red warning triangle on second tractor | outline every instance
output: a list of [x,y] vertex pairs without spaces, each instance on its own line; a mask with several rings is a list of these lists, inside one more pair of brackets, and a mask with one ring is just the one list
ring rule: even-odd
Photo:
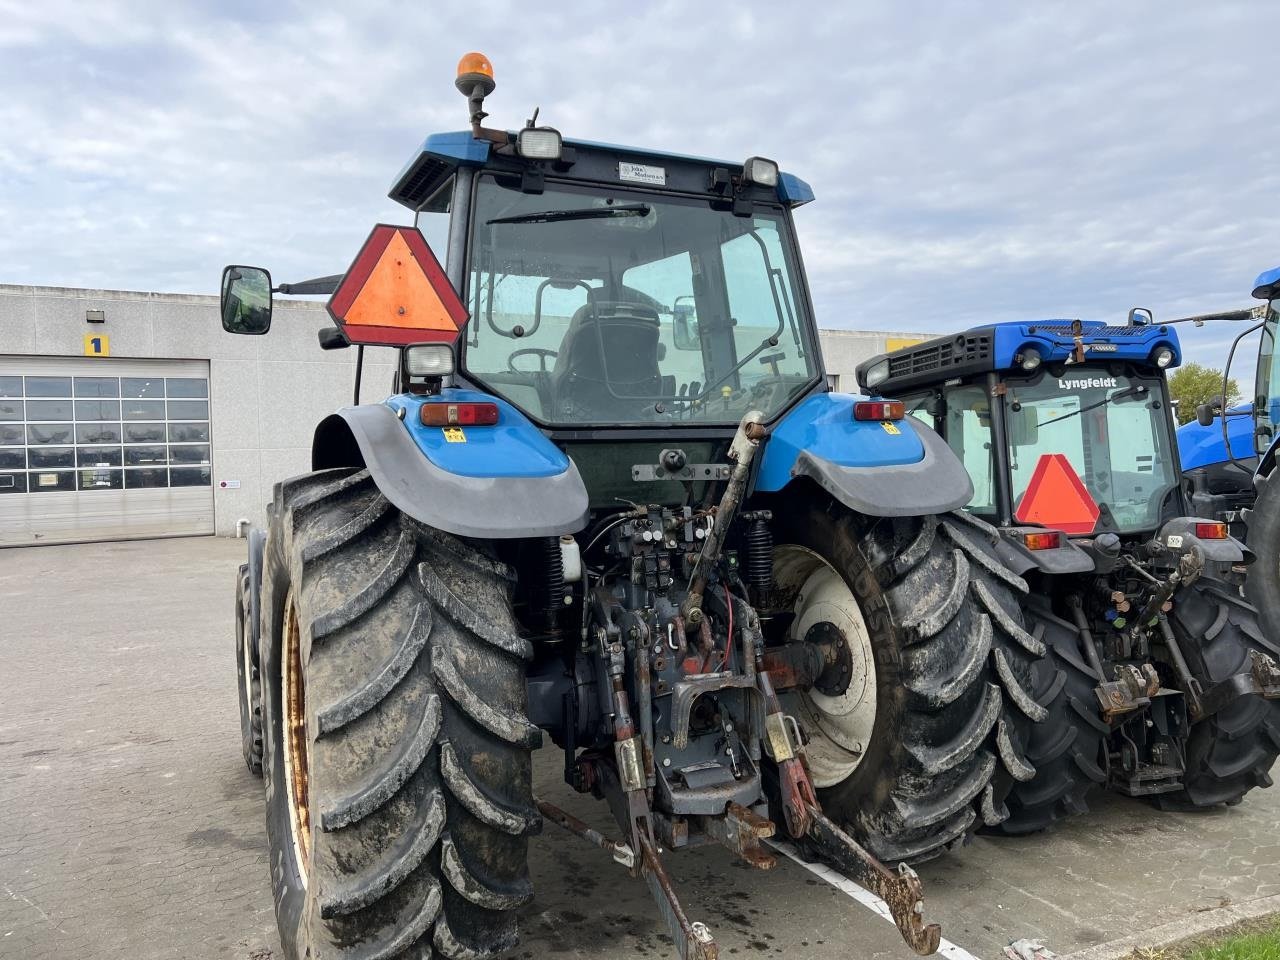
[[1015,517],[1019,522],[1038,525],[1072,534],[1090,533],[1094,530],[1100,513],[1099,507],[1064,454],[1043,454],[1037,462],[1025,492],[1015,512]]
[[419,231],[411,226],[376,225],[328,303],[328,311],[351,343],[394,346],[423,342],[454,342],[468,315],[439,263]]

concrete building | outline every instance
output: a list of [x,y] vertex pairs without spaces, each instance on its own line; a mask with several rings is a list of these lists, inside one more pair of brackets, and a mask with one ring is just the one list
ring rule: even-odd
[[[352,401],[355,350],[319,350],[316,333],[331,323],[321,302],[277,300],[271,333],[260,337],[232,336],[221,330],[216,296],[0,285],[0,545],[206,534],[234,536],[241,518],[261,525],[273,482],[309,470],[311,433],[321,417]],[[924,336],[831,330],[820,334],[829,372],[837,375],[840,389],[855,390],[854,367],[865,358]],[[383,347],[366,351],[361,401],[374,402],[388,395],[396,354]]]

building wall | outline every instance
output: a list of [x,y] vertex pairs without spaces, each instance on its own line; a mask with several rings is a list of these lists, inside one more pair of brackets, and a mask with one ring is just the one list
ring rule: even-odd
[[[276,301],[271,333],[260,337],[233,336],[222,331],[216,296],[113,291],[0,284],[0,355],[83,357],[85,333],[106,334],[112,357],[209,360],[215,524],[217,535],[234,536],[237,519],[245,518],[262,525],[273,482],[309,470],[311,433],[321,418],[352,401],[355,349],[320,351],[316,333],[331,323],[321,302]],[[853,369],[862,361],[917,335],[824,329],[820,336],[828,372],[838,376],[840,390],[857,392]],[[362,402],[375,402],[388,394],[394,371],[394,353],[375,347],[367,352],[361,395]],[[103,310],[105,324],[87,324],[86,310]],[[220,488],[221,481],[239,481],[239,487]]]
[[[235,336],[221,330],[217,297],[206,296],[0,285],[0,355],[83,356],[85,333],[106,334],[112,358],[207,359],[210,363],[210,410],[216,533],[232,537],[237,519],[245,518],[262,525],[273,482],[309,470],[311,434],[319,419],[352,401],[355,349],[320,351],[316,331],[331,324],[322,304],[311,302],[276,302],[271,333],[260,337]],[[387,395],[394,372],[393,352],[381,348],[367,352],[361,400],[374,401]],[[104,324],[86,324],[85,310],[104,310]],[[238,489],[219,489],[223,481],[240,481]]]
[[910,333],[840,330],[820,330],[820,340],[823,354],[828,373],[838,376],[837,389],[843,392],[859,393],[855,373],[858,365],[876,355],[906,346],[939,335],[935,333]]

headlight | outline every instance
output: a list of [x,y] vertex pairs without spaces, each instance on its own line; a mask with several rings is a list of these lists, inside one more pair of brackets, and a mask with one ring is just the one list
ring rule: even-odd
[[562,138],[560,132],[551,127],[524,128],[517,134],[517,151],[520,156],[528,159],[555,160],[560,158],[562,151]]
[[889,362],[887,357],[875,363],[866,369],[864,376],[864,382],[863,386],[868,389],[874,388],[888,379],[889,375]]
[[1019,352],[1018,359],[1019,365],[1023,371],[1031,372],[1037,369],[1040,365],[1042,361],[1042,355],[1035,347],[1028,347]]
[[778,182],[779,174],[778,164],[774,161],[759,157],[751,157],[746,160],[743,167],[743,180],[764,187],[776,187]]
[[406,347],[405,367],[410,376],[419,377],[442,377],[453,373],[455,366],[454,354],[451,345],[431,343],[414,345]]
[[1163,346],[1154,351],[1153,358],[1156,366],[1162,369],[1166,368],[1174,361],[1174,354],[1171,348]]

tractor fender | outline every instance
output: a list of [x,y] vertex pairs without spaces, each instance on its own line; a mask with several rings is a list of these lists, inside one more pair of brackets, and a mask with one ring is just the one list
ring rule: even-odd
[[1060,534],[1058,547],[1036,550],[1028,549],[1022,535],[1051,532],[1039,527],[1011,527],[1001,529],[1002,536],[996,545],[996,552],[1007,567],[1019,576],[1034,568],[1048,574],[1092,573],[1095,569],[1094,559],[1064,534]]
[[1252,562],[1254,558],[1252,553],[1239,541],[1232,537],[1211,540],[1198,537],[1196,531],[1197,517],[1178,517],[1168,521],[1161,527],[1157,539],[1172,551],[1180,553],[1188,552],[1194,547],[1198,547],[1207,560],[1223,563]]
[[862,398],[844,394],[826,393],[808,397],[775,425],[766,444],[755,489],[761,492],[781,491],[796,478],[810,478],[848,508],[871,517],[917,516],[947,512],[964,506],[973,497],[972,481],[958,457],[933,430],[911,417],[898,422],[858,421],[853,418],[853,403]]
[[[312,468],[365,467],[382,494],[401,512],[433,528],[458,536],[481,539],[503,539],[561,535],[575,532],[587,525],[588,495],[575,464],[509,403],[473,390],[449,389],[436,398],[400,394],[382,403],[343,408],[320,423],[313,439]],[[425,403],[479,401],[496,403],[499,409],[498,424],[450,430],[421,425],[420,410]]]

